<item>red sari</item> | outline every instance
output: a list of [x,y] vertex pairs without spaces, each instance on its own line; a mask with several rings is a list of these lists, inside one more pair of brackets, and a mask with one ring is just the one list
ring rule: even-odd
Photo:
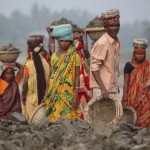
[[89,72],[87,63],[84,56],[82,52],[81,53],[82,45],[81,47],[80,43],[76,49],[76,52],[79,54],[80,58],[80,84],[79,93],[78,95],[79,99],[78,99],[79,101],[81,110],[83,114],[81,118],[84,119],[84,110],[85,106],[91,98],[92,97],[91,92],[89,81]]
[[150,63],[148,61],[144,61],[144,62],[133,70],[130,75],[128,95],[128,104],[135,109],[135,110],[137,114],[137,120],[136,125],[140,127],[145,127],[150,128],[150,95],[147,91],[146,89],[147,85],[146,85],[148,81],[150,78]]

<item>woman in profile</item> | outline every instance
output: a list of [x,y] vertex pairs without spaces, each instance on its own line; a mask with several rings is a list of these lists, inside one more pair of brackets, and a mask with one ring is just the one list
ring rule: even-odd
[[23,109],[23,114],[26,118],[29,123],[32,115],[32,114],[38,105],[41,104],[42,101],[44,97],[48,81],[49,77],[50,70],[50,66],[46,59],[44,58],[42,54],[43,50],[43,44],[40,36],[36,36],[30,35],[32,36],[29,36],[27,41],[28,47],[28,51],[30,55],[26,60],[24,67],[24,72],[22,89],[22,93]]
[[78,100],[79,101],[81,110],[83,115],[82,114],[82,119],[84,119],[84,109],[86,105],[92,97],[92,93],[90,87],[89,77],[90,71],[89,73],[90,63],[90,52],[88,51],[88,47],[87,34],[85,30],[83,30],[83,34],[79,36],[80,35],[74,35],[74,40],[77,54],[80,56],[80,84]]

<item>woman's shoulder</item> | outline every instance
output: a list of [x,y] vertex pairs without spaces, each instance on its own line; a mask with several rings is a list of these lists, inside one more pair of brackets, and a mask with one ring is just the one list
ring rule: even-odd
[[30,58],[26,59],[26,60],[24,64],[24,66],[27,66],[31,64],[32,62],[33,64],[33,60]]
[[125,65],[124,69],[124,73],[129,73],[130,74],[135,67],[133,66],[131,60],[129,63],[128,61]]
[[53,57],[57,57],[56,52],[52,54],[51,59]]
[[131,62],[126,62],[125,66],[131,66]]
[[0,95],[4,94],[5,91],[9,84],[4,80],[1,78],[0,79]]

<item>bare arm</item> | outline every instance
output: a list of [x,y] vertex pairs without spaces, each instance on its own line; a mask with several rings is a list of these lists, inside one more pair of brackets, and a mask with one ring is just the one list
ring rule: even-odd
[[90,56],[90,54],[88,50],[88,44],[87,37],[87,33],[85,29],[83,29],[83,50],[85,57],[85,58],[89,58]]
[[99,71],[92,71],[92,73],[94,77],[94,78],[99,86],[101,90],[101,94],[105,97],[108,97],[108,92],[103,83],[100,76],[99,75]]
[[130,75],[126,73],[124,75],[124,81],[123,92],[122,103],[124,107],[127,106],[127,102],[128,98],[127,93],[128,95],[128,89],[129,79]]
[[22,100],[23,104],[25,104],[26,98],[28,87],[28,81],[29,75],[24,75],[24,78],[22,88]]
[[52,55],[55,51],[55,38],[51,36],[50,37],[50,51]]
[[23,74],[24,68],[22,64],[21,66],[21,64],[16,62],[15,64],[16,66],[19,70],[16,76],[17,80],[16,78],[17,83],[19,83],[23,76]]
[[76,109],[78,105],[78,97],[80,82],[80,66],[76,66],[75,69],[75,79],[76,77],[75,84],[75,94],[73,100],[73,104],[72,104],[74,109]]
[[47,31],[49,34],[49,43],[48,48],[49,46],[49,52],[51,56],[55,51],[55,39],[52,35],[52,31],[50,30],[53,30],[49,27],[47,27]]

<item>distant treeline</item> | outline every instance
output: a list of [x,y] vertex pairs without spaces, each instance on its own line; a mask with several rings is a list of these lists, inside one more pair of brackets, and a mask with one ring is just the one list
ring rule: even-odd
[[[31,11],[31,15],[25,15],[23,14],[19,11],[15,11],[8,17],[3,14],[0,14],[0,45],[7,43],[20,43],[25,42],[27,37],[30,33],[47,33],[45,28],[53,22],[62,18],[65,18],[69,20],[83,28],[84,27],[89,23],[89,21],[93,19],[96,15],[92,14],[87,11],[77,10],[63,10],[59,12],[52,12],[46,7],[40,7],[36,4],[35,3],[32,7]],[[124,49],[128,49],[132,47],[132,43],[133,39],[138,37],[141,38],[150,38],[150,22],[136,22],[132,24],[121,24],[119,35],[121,42],[122,46]]]

